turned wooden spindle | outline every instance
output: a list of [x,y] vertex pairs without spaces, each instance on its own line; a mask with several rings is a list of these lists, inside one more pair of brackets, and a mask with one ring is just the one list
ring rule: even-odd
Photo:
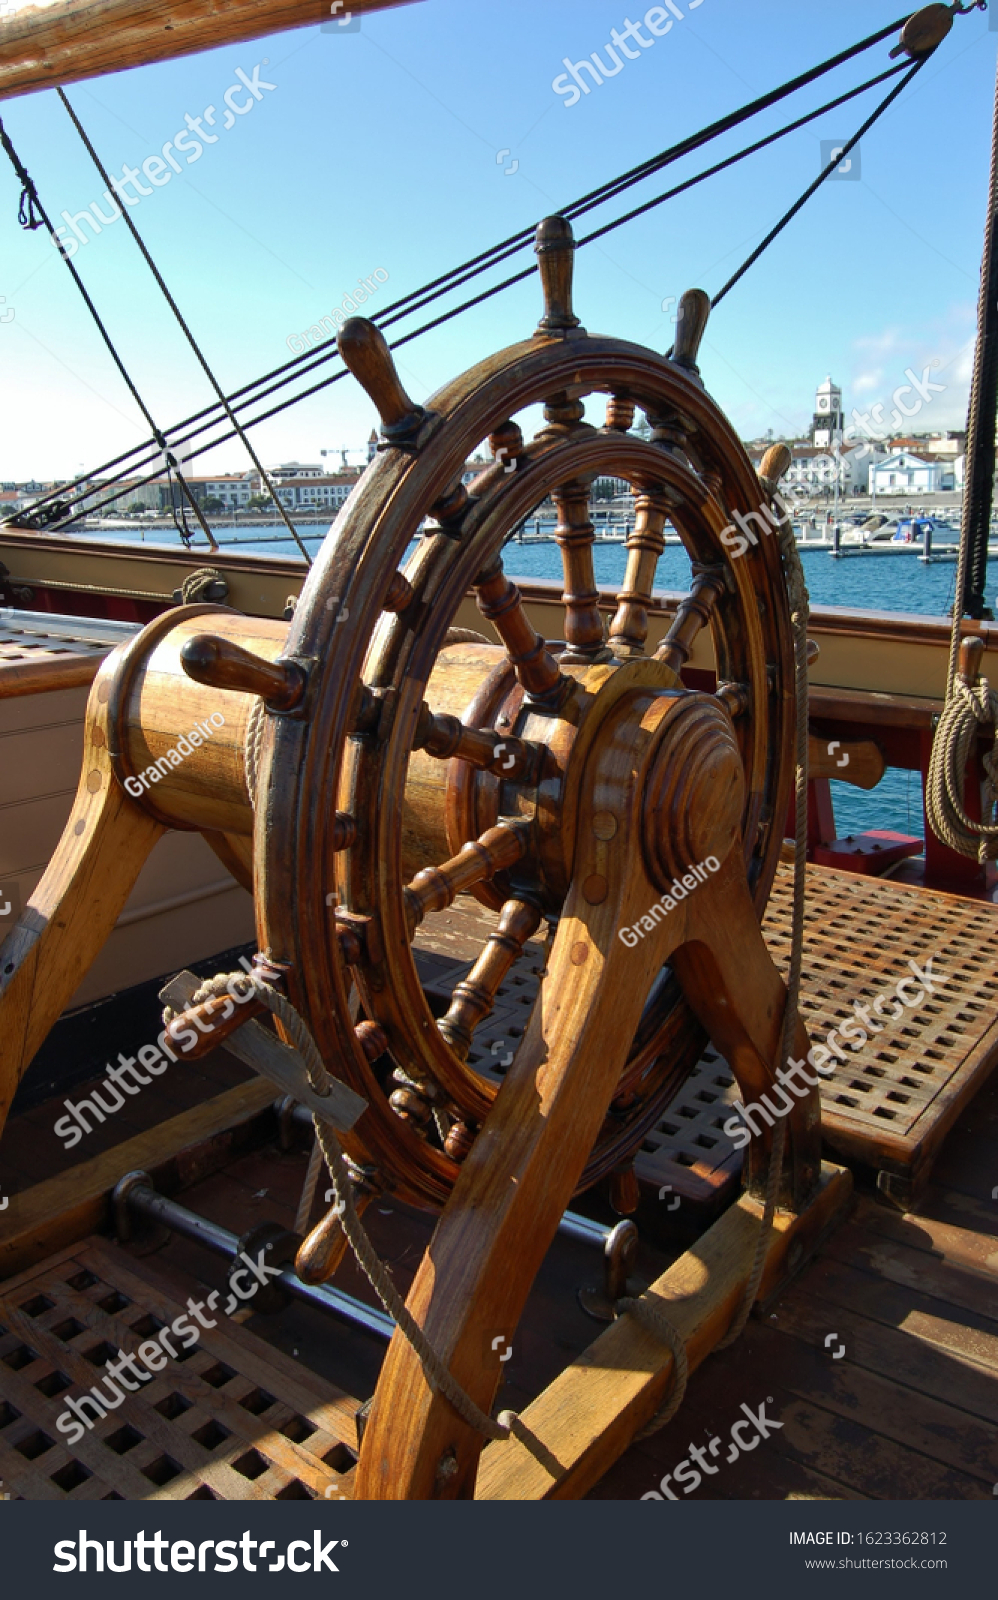
[[466,485],[458,478],[431,507],[431,515],[436,518],[442,533],[455,538],[460,536],[462,521],[471,501]]
[[444,1148],[447,1154],[458,1164],[462,1164],[470,1152],[478,1130],[475,1126],[457,1119],[452,1125],[444,1141]]
[[623,588],[617,593],[618,608],[610,627],[609,646],[617,660],[644,656],[648,629],[647,603],[651,596],[657,563],[665,547],[664,526],[669,510],[669,500],[655,489],[645,489],[635,499],[635,523],[625,542],[628,554]]
[[604,430],[625,433],[632,427],[635,411],[635,402],[627,397],[612,394],[607,403],[604,424]]
[[959,649],[959,658],[958,673],[964,684],[969,688],[975,687],[978,681],[982,659],[984,654],[984,641],[978,636],[967,636],[962,639]]
[[512,866],[527,852],[529,834],[526,825],[502,822],[487,830],[477,841],[470,841],[452,858],[439,866],[426,868],[420,871],[404,891],[404,897],[410,936],[428,912],[442,910],[452,904],[457,895],[478,883],[492,878],[496,872]]
[[717,600],[726,587],[725,570],[721,567],[701,567],[694,565],[692,590],[679,605],[676,615],[665,639],[655,653],[655,659],[663,661],[677,674],[687,662],[697,636],[709,620]]
[[494,730],[473,728],[465,725],[455,716],[448,714],[434,714],[424,701],[417,726],[412,748],[425,750],[438,759],[459,758],[479,770],[492,772],[510,782],[535,781],[547,754],[545,746],[505,734],[500,737]]
[[[299,1248],[295,1261],[295,1272],[302,1281],[309,1284],[319,1284],[327,1281],[333,1275],[347,1251],[348,1242],[342,1229],[339,1212],[333,1207],[309,1233]],[[381,1191],[377,1185],[358,1176],[356,1168],[352,1170],[353,1201],[357,1215],[361,1216],[369,1204]]]
[[355,316],[345,322],[338,335],[338,348],[345,364],[365,389],[377,408],[381,420],[383,436],[389,444],[400,446],[413,444],[426,412],[408,396],[401,382],[388,345],[381,331],[370,320]]
[[544,300],[544,312],[534,335],[564,336],[581,326],[572,309],[572,285],[575,244],[571,225],[565,217],[555,215],[543,219],[536,229],[535,243]]
[[589,514],[590,486],[588,481],[577,480],[561,486],[552,495],[558,518],[555,530],[555,539],[561,551],[564,582],[562,601],[566,609],[565,636],[568,647],[560,656],[561,662],[586,663],[605,657],[603,622],[599,609],[599,594],[595,581],[593,562],[594,530]]
[[499,557],[479,574],[474,583],[477,605],[483,616],[493,624],[503,642],[523,689],[535,700],[557,708],[572,689],[572,680],[564,675],[541,637],[527,618],[519,589],[505,573]]
[[710,313],[711,305],[709,294],[700,289],[691,289],[684,292],[679,303],[674,344],[671,358],[674,363],[699,379],[697,357]]
[[503,906],[496,929],[489,936],[487,943],[468,975],[455,986],[449,1010],[437,1023],[439,1031],[462,1061],[466,1059],[472,1044],[475,1027],[493,1010],[496,993],[528,940],[536,932],[541,920],[541,910],[530,902],[511,898]]
[[591,425],[584,423],[584,405],[581,399],[564,390],[545,399],[543,411],[545,426],[536,434],[538,439],[564,438],[595,433]]
[[205,633],[196,635],[186,641],[180,650],[180,660],[186,674],[196,681],[213,688],[254,694],[262,698],[268,707],[276,711],[290,711],[299,705],[304,696],[306,681],[304,671],[294,662],[265,660],[226,638]]
[[719,685],[716,692],[716,697],[727,711],[730,717],[734,720],[747,714],[751,704],[751,694],[748,684],[732,682],[726,682]]
[[404,1121],[409,1123],[417,1134],[424,1138],[427,1136],[433,1108],[429,1100],[405,1082],[402,1087],[396,1088],[389,1097],[389,1103],[393,1111]]
[[488,442],[493,458],[503,465],[505,471],[511,472],[523,451],[524,442],[522,430],[514,420],[506,420],[490,434]]
[[633,1159],[628,1159],[610,1174],[609,1197],[611,1207],[618,1216],[631,1216],[638,1210],[641,1197],[639,1183],[634,1167]]
[[765,490],[771,495],[775,492],[781,479],[790,466],[792,459],[791,449],[785,444],[779,443],[769,447],[763,457],[758,470],[758,477]]
[[402,572],[397,571],[393,576],[383,604],[383,609],[388,613],[398,614],[406,610],[413,600],[413,588]]
[[[191,1006],[176,1015],[167,1027],[167,1034],[185,1061],[196,1061],[211,1053],[246,1022],[259,1015],[266,1009],[252,991],[252,983],[247,975],[244,989],[237,985],[232,996],[213,997],[196,1006]],[[178,1041],[185,1031],[197,1033],[194,1043],[182,1044]]]
[[357,833],[356,821],[349,813],[337,810],[335,814],[333,830],[332,847],[336,853],[352,847],[356,841]]

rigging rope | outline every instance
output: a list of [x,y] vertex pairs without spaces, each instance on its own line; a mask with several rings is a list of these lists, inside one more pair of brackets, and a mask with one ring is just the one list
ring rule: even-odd
[[[562,214],[572,219],[588,211],[786,97],[893,34],[907,20],[906,16],[882,29],[669,148],[562,208]],[[220,403],[202,409],[167,430],[172,435],[198,421],[203,425],[174,443],[184,443],[220,420],[219,411],[225,409],[236,427],[231,405],[242,398],[242,409],[311,371],[335,356],[334,340],[318,345],[220,399]],[[388,305],[374,322],[385,328],[530,244],[534,233],[532,226],[511,236]],[[533,266],[434,320],[396,343],[405,343],[534,273]],[[341,370],[243,425],[251,427],[345,376]],[[585,244],[681,190],[675,190],[580,240]],[[140,453],[147,446],[139,446],[94,470],[102,472]],[[234,437],[234,433],[227,433],[190,454],[198,455]],[[830,103],[833,107],[882,79],[886,73]],[[790,132],[807,119],[799,119],[783,131]],[[79,479],[62,490],[77,488],[85,480]],[[101,508],[113,502],[118,495],[101,502]],[[263,387],[276,377],[279,381],[267,389]],[[762,145],[754,145],[743,153],[749,154]],[[159,474],[152,473],[145,481],[150,481]]]
[[[167,455],[166,438],[158,427],[126,368],[94,303],[54,228],[40,199],[35,184],[17,154],[0,119],[0,142],[23,185],[18,216],[23,227],[32,230],[43,225],[63,259],[122,378],[143,415],[159,448]],[[179,470],[175,467],[178,478],[213,550],[219,548]],[[39,507],[60,492],[53,491],[38,502]],[[92,474],[85,480],[77,480],[73,487],[92,478]],[[145,444],[137,449],[148,448]],[[75,517],[62,520],[73,521]]]
[[[998,110],[998,80],[996,76],[989,191],[979,295],[977,337],[969,407],[966,482],[953,605],[945,705],[934,734],[925,791],[926,816],[935,835],[953,851],[981,863],[998,858],[998,826],[995,822],[998,784],[998,695],[983,678],[972,686],[958,670],[963,614],[979,618],[987,613],[983,606],[995,465],[995,417],[998,386]],[[995,729],[992,752],[983,762],[987,778],[983,823],[970,818],[963,807],[967,763],[977,744],[979,729],[989,725]]]
[[[307,566],[311,566],[311,558],[261,462],[246,436],[205,357],[145,244],[126,206],[120,206],[120,211],[131,234],[206,376],[214,389],[223,408],[273,499],[279,513],[305,559]],[[57,92],[108,190],[109,203],[113,186],[111,180],[62,87],[58,87]]]

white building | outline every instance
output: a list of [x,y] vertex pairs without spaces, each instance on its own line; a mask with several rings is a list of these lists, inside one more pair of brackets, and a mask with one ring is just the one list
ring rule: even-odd
[[[797,444],[791,445],[792,459],[781,485],[781,492],[788,498],[801,498],[834,494],[837,479],[839,496],[844,497],[865,492],[867,488],[867,472],[871,458],[870,451],[857,444],[842,445],[832,449]],[[879,459],[881,453],[874,451],[874,457]]]
[[941,458],[931,459],[903,448],[869,467],[869,486],[871,494],[890,496],[894,495],[909,498],[953,488],[955,482],[954,463]]
[[827,449],[843,437],[844,423],[841,388],[833,383],[830,377],[826,378],[816,391],[811,435],[814,447]]

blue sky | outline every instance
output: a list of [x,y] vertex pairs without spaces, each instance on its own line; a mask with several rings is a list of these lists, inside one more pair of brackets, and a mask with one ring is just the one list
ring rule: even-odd
[[[676,0],[683,19],[573,106],[551,88],[564,62],[589,56],[646,9],[615,0],[425,0],[365,18],[359,31],[304,29],[71,86],[68,95],[109,170],[137,167],[212,104],[214,141],[154,189],[131,212],[225,388],[235,387],[288,357],[287,341],[337,305],[356,280],[386,271],[372,310],[897,17],[898,0],[840,0],[834,7],[780,0]],[[844,387],[847,407],[886,403],[909,367],[943,385],[914,427],[961,426],[965,417],[987,182],[997,35],[980,12],[959,18],[937,55],[862,143],[860,180],[828,182],[713,316],[700,357],[706,384],[746,437],[807,427],[815,385],[829,373]],[[0,186],[0,479],[73,475],[139,440],[146,431],[64,267],[43,233],[17,227],[18,183],[3,160]],[[887,87],[822,118],[766,151],[578,253],[575,306],[587,327],[667,349],[673,327],[661,304],[695,284],[713,293],[820,169],[820,140],[845,141]],[[212,397],[120,220],[77,251],[77,264],[150,408],[164,426]],[[0,115],[54,220],[101,200],[102,185],[54,91],[0,104]],[[400,351],[404,381],[418,400],[489,352],[532,331],[540,295],[533,279]],[[265,462],[317,459],[319,448],[360,447],[374,422],[373,407],[350,378],[254,432]],[[889,65],[889,41],[593,215],[597,224]],[[238,443],[201,458],[198,470],[243,470]],[[256,69],[270,88],[254,99],[240,86],[227,103],[246,112],[225,116],[225,91]]]

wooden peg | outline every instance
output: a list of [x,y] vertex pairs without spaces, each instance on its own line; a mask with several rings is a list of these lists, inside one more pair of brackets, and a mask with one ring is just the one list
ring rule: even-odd
[[767,492],[771,494],[776,490],[779,482],[790,466],[792,459],[792,452],[786,444],[780,443],[769,447],[764,455],[758,471],[759,478]]
[[345,322],[338,335],[339,352],[348,368],[366,390],[378,409],[384,437],[389,444],[399,446],[412,445],[426,412],[408,396],[401,382],[388,345],[381,331],[367,319],[354,316]]
[[545,309],[534,335],[564,335],[580,326],[579,320],[572,311],[572,289],[574,241],[571,225],[566,218],[557,215],[544,218],[536,230],[535,251],[538,258]]
[[276,711],[290,711],[300,704],[304,696],[306,681],[304,671],[291,661],[268,661],[248,651],[229,639],[204,633],[196,635],[185,642],[179,655],[185,672],[194,680],[213,688],[255,694],[262,698],[268,707]]
[[680,300],[677,318],[676,333],[672,355],[673,362],[698,377],[697,357],[701,341],[705,331],[711,308],[710,296],[702,289],[692,289],[684,292]]
[[959,674],[966,686],[972,688],[977,684],[984,650],[984,641],[978,636],[971,635],[962,639],[959,651]]

